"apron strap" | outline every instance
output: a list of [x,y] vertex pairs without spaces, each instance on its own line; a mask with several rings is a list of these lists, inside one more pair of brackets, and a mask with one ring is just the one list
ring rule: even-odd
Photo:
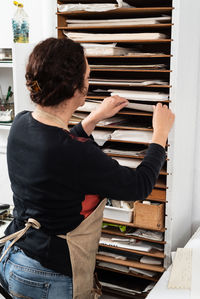
[[32,218],[29,218],[27,222],[25,223],[25,227],[22,229],[16,232],[1,239],[0,240],[0,244],[4,243],[10,240],[13,240],[9,245],[8,247],[3,254],[0,259],[0,263],[1,262],[3,258],[11,247],[27,232],[30,227],[32,227],[36,229],[40,229],[41,226],[39,222],[36,220]]
[[94,286],[92,290],[93,295],[94,293],[94,298],[99,298],[102,294],[102,286],[98,279],[97,273],[95,271],[94,276]]

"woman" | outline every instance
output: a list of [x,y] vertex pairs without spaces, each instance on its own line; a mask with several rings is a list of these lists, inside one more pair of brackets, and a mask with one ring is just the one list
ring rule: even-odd
[[159,104],[154,108],[153,126],[154,130],[151,144],[143,161],[136,170],[121,166],[116,161],[104,154],[93,140],[91,133],[99,121],[112,116],[128,104],[127,100],[118,96],[106,98],[97,110],[92,113],[70,131],[68,125],[72,113],[80,106],[84,104],[88,88],[89,66],[81,46],[69,39],[61,39],[49,38],[36,46],[30,56],[26,71],[26,79],[32,101],[36,104],[36,108],[33,112],[23,111],[16,116],[9,134],[7,153],[9,174],[13,193],[14,207],[14,219],[6,231],[6,236],[21,230],[13,247],[9,240],[5,245],[3,258],[0,264],[1,273],[0,277],[3,285],[14,298],[46,298],[50,299],[79,298],[83,299],[94,298],[96,290],[93,286],[93,275],[95,264],[95,258],[101,229],[102,215],[106,197],[127,201],[142,200],[150,194],[166,157],[164,148],[166,144],[167,137],[174,120],[174,116],[167,106]]

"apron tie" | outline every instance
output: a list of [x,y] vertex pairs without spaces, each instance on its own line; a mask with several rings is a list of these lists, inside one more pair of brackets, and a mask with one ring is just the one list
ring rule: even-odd
[[96,271],[94,274],[94,288],[93,286],[92,292],[94,296],[94,298],[99,298],[102,294],[102,286],[99,281],[98,278]]
[[29,218],[27,222],[25,223],[25,227],[22,229],[16,232],[1,239],[0,240],[0,244],[4,243],[8,241],[13,240],[3,254],[0,259],[0,263],[1,262],[3,258],[11,247],[27,232],[30,227],[32,227],[36,229],[40,229],[41,226],[39,222],[36,220],[32,218]]

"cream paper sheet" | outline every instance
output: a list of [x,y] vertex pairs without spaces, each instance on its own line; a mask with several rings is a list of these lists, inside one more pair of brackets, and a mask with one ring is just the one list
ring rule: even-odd
[[110,34],[94,33],[72,32],[66,31],[68,30],[63,30],[64,35],[68,36],[67,37],[76,41],[109,41],[114,42],[117,40],[121,40],[125,41],[130,40],[150,40],[165,39],[166,37],[166,35],[165,34],[157,33],[131,33],[114,33]]
[[168,100],[169,97],[168,94],[159,92],[155,92],[139,91],[130,90],[116,89],[108,89],[108,92],[111,92],[111,95],[118,95],[122,97],[124,97],[128,99],[146,101],[155,101]]
[[150,131],[134,130],[115,130],[111,135],[111,140],[117,140],[128,141],[135,142],[150,143],[152,139],[152,134],[154,134]]
[[58,4],[58,11],[61,12],[82,11],[99,12],[100,12],[112,10],[123,7],[132,7],[125,2],[121,0],[116,0],[116,3],[96,3],[84,4],[80,3],[64,4]]
[[161,299],[161,293],[162,295],[162,299],[199,299],[200,297],[200,286],[199,282],[200,270],[200,256],[199,258],[200,252],[200,228],[198,228],[198,229],[186,245],[185,248],[191,248],[193,252],[192,255],[192,270],[191,289],[170,289],[168,288],[168,284],[170,277],[170,276],[172,269],[172,265],[166,270],[156,285],[146,298],[149,299]]
[[146,24],[154,24],[162,22],[170,21],[171,19],[172,18],[168,16],[164,16],[163,17],[159,17],[139,18],[133,18],[113,19],[97,19],[93,20],[77,19],[67,19],[66,22],[68,25],[68,27],[73,27],[79,25],[87,27],[91,25],[94,26],[101,26],[110,25],[114,26],[115,25],[119,25],[119,21],[120,22],[120,26],[122,25],[137,24],[135,25]]
[[141,86],[158,85],[168,85],[168,83],[167,81],[159,80],[137,80],[119,79],[113,79],[95,78],[90,78],[89,81],[89,83],[94,85],[113,86]]

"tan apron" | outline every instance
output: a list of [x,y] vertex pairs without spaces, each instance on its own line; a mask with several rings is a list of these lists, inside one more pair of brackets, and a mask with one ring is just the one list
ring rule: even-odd
[[[103,212],[106,202],[105,198],[90,215],[81,222],[79,226],[70,232],[65,235],[57,235],[61,238],[66,239],[69,249],[72,268],[73,284],[73,299],[92,299],[99,298],[101,294],[100,286],[98,286],[98,281],[96,284],[94,277],[94,273],[96,258],[96,254],[98,249],[99,241],[101,233],[101,227],[103,216]],[[39,222],[34,219],[29,218],[27,224],[26,222],[25,228],[19,231],[0,240],[0,243],[4,243],[9,240],[14,239],[7,249],[4,253],[0,260],[0,262],[10,248],[31,226],[37,229],[41,228]]]
[[106,202],[105,198],[92,213],[88,217],[83,220],[79,226],[72,231],[64,235],[57,235],[60,237],[66,239],[69,249],[71,262],[72,266],[73,286],[73,299],[87,299],[98,298],[101,293],[99,289],[95,288],[94,283],[94,273],[96,258],[96,254],[98,249],[99,241],[101,233],[101,227],[103,216],[103,212]]

